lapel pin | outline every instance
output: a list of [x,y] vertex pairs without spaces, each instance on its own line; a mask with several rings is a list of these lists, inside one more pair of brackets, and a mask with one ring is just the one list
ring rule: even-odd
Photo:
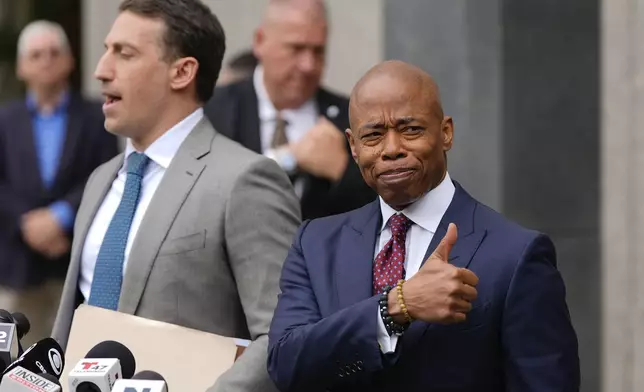
[[332,105],[328,107],[326,111],[326,114],[328,118],[333,119],[337,117],[339,113],[339,109],[337,106],[333,105]]

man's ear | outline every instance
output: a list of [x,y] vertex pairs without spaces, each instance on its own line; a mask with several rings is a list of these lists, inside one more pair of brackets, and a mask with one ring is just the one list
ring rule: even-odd
[[352,130],[348,127],[345,131],[345,136],[346,136],[350,146],[352,156],[355,162],[357,163],[356,143],[355,142]]
[[441,127],[441,133],[443,140],[443,150],[448,151],[452,148],[453,142],[454,131],[453,122],[452,118],[449,116],[445,116],[442,122]]
[[174,90],[178,90],[185,89],[192,81],[196,80],[199,64],[195,58],[191,57],[184,57],[186,58],[181,58],[175,61],[171,69],[171,88]]

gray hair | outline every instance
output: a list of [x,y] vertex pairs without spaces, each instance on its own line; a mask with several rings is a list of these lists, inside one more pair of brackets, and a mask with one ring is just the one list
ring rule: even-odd
[[26,25],[21,32],[18,39],[18,56],[24,55],[26,53],[30,40],[35,36],[45,33],[52,33],[56,35],[60,44],[62,49],[69,50],[70,47],[68,38],[62,26],[57,23],[45,20],[36,20]]

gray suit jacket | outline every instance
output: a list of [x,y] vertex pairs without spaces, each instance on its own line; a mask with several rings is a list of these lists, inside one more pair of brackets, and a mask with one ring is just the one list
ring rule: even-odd
[[[225,336],[249,339],[253,341],[231,369],[219,379],[212,391],[275,391],[266,371],[267,335],[277,301],[279,276],[290,244],[300,222],[299,202],[285,173],[272,161],[248,150],[216,132],[205,118],[193,130],[181,146],[156,191],[134,240],[124,278],[118,311]],[[88,230],[123,161],[122,154],[95,170],[89,179],[77,217],[70,264],[53,333],[62,346],[66,346],[77,301],[81,254]]]

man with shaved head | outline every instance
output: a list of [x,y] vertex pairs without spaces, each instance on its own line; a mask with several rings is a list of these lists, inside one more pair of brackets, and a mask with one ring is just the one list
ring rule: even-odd
[[447,152],[453,147],[453,118],[444,115],[435,81],[419,68],[399,61],[388,61],[374,67],[360,80],[352,92],[350,106],[350,128],[346,131],[354,158],[366,182],[379,194],[378,200],[359,209],[338,216],[308,221],[300,227],[285,263],[280,286],[282,291],[269,333],[269,373],[281,391],[377,391],[548,392],[579,391],[578,339],[569,319],[564,283],[556,267],[555,246],[545,234],[520,227],[471,197],[461,185],[451,179],[447,169]]
[[342,131],[348,127],[348,100],[320,87],[325,63],[328,29],[327,11],[323,0],[270,0],[262,22],[254,35],[253,52],[260,62],[251,78],[218,88],[205,109],[206,114],[219,132],[233,139],[250,149],[273,159],[288,173],[300,200],[303,220],[345,212],[362,206],[375,199],[375,194],[364,182],[357,167],[351,160],[350,150]]

